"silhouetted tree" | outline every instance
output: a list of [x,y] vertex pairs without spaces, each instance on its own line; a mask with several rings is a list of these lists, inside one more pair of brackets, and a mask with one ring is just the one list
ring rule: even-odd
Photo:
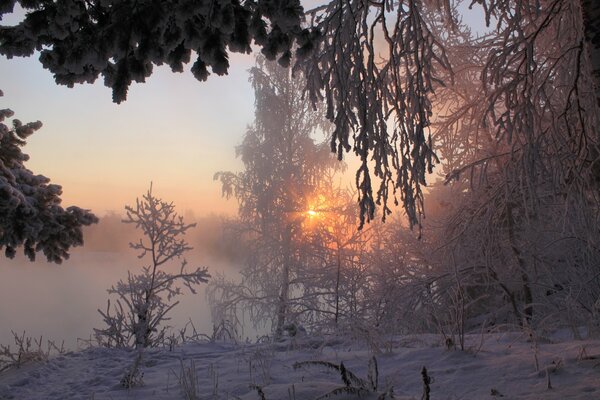
[[0,32],[0,53],[7,56],[29,56],[39,49],[41,63],[54,74],[57,83],[72,86],[76,83],[93,82],[102,74],[106,86],[113,88],[113,100],[118,103],[126,99],[128,88],[132,81],[142,82],[152,74],[154,65],[168,64],[174,72],[182,72],[185,64],[189,63],[193,52],[197,55],[191,71],[198,80],[207,80],[209,67],[218,75],[226,74],[229,67],[228,52],[250,53],[252,41],[262,47],[264,54],[272,58],[279,55],[282,63],[290,61],[292,44],[297,43],[306,48],[310,46],[310,31],[301,28],[302,8],[298,0],[288,0],[284,2],[227,0],[218,2],[200,2],[189,0],[163,1],[105,1],[101,0],[83,1],[22,1],[8,0],[0,5],[0,18],[18,4],[27,11],[24,20],[14,27],[3,26]]

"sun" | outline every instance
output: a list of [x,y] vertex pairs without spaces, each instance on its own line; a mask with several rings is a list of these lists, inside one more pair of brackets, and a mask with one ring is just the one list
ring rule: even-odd
[[317,217],[319,213],[317,211],[313,210],[310,210],[306,211],[306,213],[309,217],[313,218],[311,217]]

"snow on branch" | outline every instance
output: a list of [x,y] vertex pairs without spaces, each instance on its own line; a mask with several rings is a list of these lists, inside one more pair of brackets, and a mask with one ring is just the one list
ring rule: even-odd
[[505,181],[518,185],[524,198],[533,199],[528,206],[535,209],[540,190],[545,193],[549,183],[555,192],[583,193],[597,175],[600,152],[597,131],[599,114],[591,63],[585,52],[584,23],[579,2],[556,0],[547,1],[534,8],[529,1],[503,1],[489,2],[481,0],[489,19],[493,17],[497,20],[496,34],[489,51],[486,64],[482,72],[482,81],[486,94],[487,109],[485,115],[494,127],[497,143],[507,143],[513,160]]
[[72,206],[65,209],[61,205],[62,186],[50,183],[50,179],[42,175],[35,174],[24,166],[25,162],[29,160],[29,156],[20,149],[25,146],[28,137],[41,128],[42,122],[23,123],[17,119],[13,119],[11,128],[4,124],[5,119],[13,117],[13,112],[8,109],[0,110],[0,250],[4,249],[5,256],[12,259],[15,255],[17,248],[22,247],[25,254],[31,261],[35,260],[36,253],[41,251],[50,262],[60,263],[69,257],[69,251],[71,247],[83,245],[82,227],[98,222],[95,215],[87,210]]
[[109,289],[108,293],[118,297],[112,307],[109,299],[106,311],[98,310],[107,326],[102,329],[95,329],[95,336],[99,344],[108,347],[134,347],[139,348],[156,346],[164,342],[167,328],[163,323],[169,320],[167,314],[179,303],[171,301],[182,293],[181,288],[175,284],[180,283],[195,295],[197,286],[208,281],[209,275],[206,268],[197,268],[191,271],[187,270],[187,261],[182,259],[178,274],[157,269],[182,255],[193,248],[181,237],[196,224],[185,224],[182,217],[177,215],[173,203],[166,202],[154,196],[151,184],[149,189],[142,199],[137,199],[135,207],[126,206],[126,218],[123,223],[132,223],[143,232],[144,238],[135,243],[130,243],[130,247],[139,251],[138,258],[150,258],[150,264],[144,267],[139,274],[128,273],[127,281],[120,280],[117,284]]
[[31,56],[37,49],[43,66],[52,72],[57,83],[71,87],[76,83],[92,83],[101,75],[106,86],[113,88],[113,101],[119,103],[126,100],[128,89],[132,82],[143,82],[152,74],[154,66],[166,64],[175,72],[182,72],[184,65],[189,63],[193,54],[197,57],[190,70],[198,80],[205,81],[210,74],[208,68],[218,75],[227,74],[229,67],[229,52],[250,53],[252,42],[262,47],[262,51],[270,60],[280,56],[281,63],[289,62],[292,46],[296,41],[301,48],[310,46],[310,32],[300,27],[303,10],[298,0],[288,0],[284,2],[250,0],[246,1],[233,0],[202,2],[191,0],[161,1],[129,0],[116,2],[100,0],[74,1],[69,0],[47,1],[4,1],[0,5],[0,22],[3,15],[12,12],[16,3],[26,10],[25,18],[15,26],[0,26],[0,54],[10,57]]
[[[443,84],[437,70],[451,70],[443,47],[428,27],[422,3],[414,1],[396,3],[391,1],[367,2],[356,0],[339,0],[312,11],[311,19],[320,33],[313,56],[297,62],[294,69],[301,70],[306,78],[309,95],[313,103],[324,100],[327,106],[327,118],[335,124],[330,146],[339,158],[352,149],[362,160],[356,175],[356,185],[359,190],[360,215],[361,225],[374,218],[376,204],[383,205],[383,220],[391,211],[389,204],[401,201],[411,226],[419,224],[423,209],[422,186],[426,185],[426,174],[431,173],[437,158],[433,151],[429,127],[433,110],[431,99],[436,86]],[[381,179],[374,193],[372,174]]]

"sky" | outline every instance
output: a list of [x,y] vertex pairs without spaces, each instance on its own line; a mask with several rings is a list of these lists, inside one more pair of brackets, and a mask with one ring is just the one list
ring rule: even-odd
[[51,73],[43,68],[35,56],[8,60],[0,56],[0,88],[5,94],[0,99],[0,108],[10,108],[22,122],[42,121],[43,127],[30,137],[23,151],[31,156],[26,166],[35,173],[44,175],[63,187],[63,206],[75,205],[92,210],[100,215],[110,211],[122,211],[125,204],[132,204],[153,182],[154,192],[165,200],[173,201],[180,212],[192,210],[197,214],[218,213],[233,214],[237,208],[235,200],[222,201],[219,183],[213,180],[214,173],[220,170],[240,170],[241,164],[235,157],[235,146],[240,143],[247,125],[252,123],[254,98],[247,71],[253,64],[253,56],[233,54],[228,77],[211,75],[207,82],[198,82],[188,70],[180,74],[172,73],[168,67],[158,67],[145,83],[131,85],[127,101],[119,105],[112,103],[110,89],[104,86],[101,77],[95,84],[76,85],[73,89],[55,84]]

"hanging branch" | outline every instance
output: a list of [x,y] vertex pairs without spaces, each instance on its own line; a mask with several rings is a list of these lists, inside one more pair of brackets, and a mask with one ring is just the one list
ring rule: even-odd
[[[371,2],[356,0],[340,0],[308,12],[320,34],[314,56],[296,63],[295,69],[302,71],[307,81],[307,89],[312,102],[325,101],[327,108],[327,118],[336,125],[331,140],[331,147],[341,160],[344,152],[352,150],[362,161],[356,175],[356,185],[359,191],[360,217],[361,226],[374,218],[376,204],[383,207],[382,220],[391,212],[390,204],[401,201],[411,226],[419,225],[423,210],[423,197],[422,186],[426,186],[426,177],[438,160],[433,151],[429,129],[432,112],[431,97],[436,86],[444,84],[437,76],[437,69],[451,70],[443,48],[429,29],[423,17],[423,5],[414,1],[395,3],[391,1]],[[372,175],[379,177],[379,186],[374,188]]]

